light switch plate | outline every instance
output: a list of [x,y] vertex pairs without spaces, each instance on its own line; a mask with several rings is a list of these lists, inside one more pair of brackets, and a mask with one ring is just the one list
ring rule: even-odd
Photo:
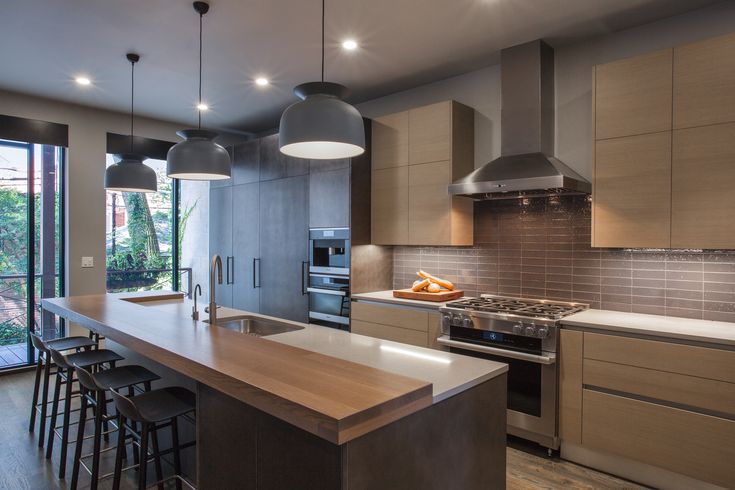
[[81,267],[84,268],[93,268],[94,266],[94,261],[93,257],[82,257],[81,262]]

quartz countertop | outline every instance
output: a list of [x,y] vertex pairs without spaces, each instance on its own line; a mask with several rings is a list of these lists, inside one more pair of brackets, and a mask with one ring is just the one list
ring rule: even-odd
[[448,303],[446,302],[437,302],[418,300],[399,298],[393,297],[393,290],[386,290],[382,291],[364,293],[352,294],[351,299],[358,301],[369,301],[385,303],[436,310]]
[[605,330],[696,342],[735,346],[735,323],[694,319],[604,310],[589,309],[569,316],[562,320],[562,324],[567,326]]

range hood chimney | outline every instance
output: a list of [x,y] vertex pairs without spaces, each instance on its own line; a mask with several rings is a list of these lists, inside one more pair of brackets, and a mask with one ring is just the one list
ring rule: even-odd
[[559,160],[554,157],[554,49],[540,39],[530,42],[501,50],[501,156],[448,186],[450,194],[471,197],[477,199],[506,199],[564,194],[587,194],[591,192],[591,184]]

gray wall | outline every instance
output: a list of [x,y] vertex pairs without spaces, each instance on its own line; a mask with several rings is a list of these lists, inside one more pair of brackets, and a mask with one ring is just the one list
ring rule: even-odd
[[[634,28],[571,45],[556,47],[556,154],[571,167],[590,180],[592,175],[591,122],[591,79],[592,67],[597,64],[719,35],[735,30],[735,2],[729,1]],[[475,144],[475,167],[500,155],[500,67],[496,65],[486,68],[356,105],[366,117],[375,117],[443,100],[454,99],[476,109]]]

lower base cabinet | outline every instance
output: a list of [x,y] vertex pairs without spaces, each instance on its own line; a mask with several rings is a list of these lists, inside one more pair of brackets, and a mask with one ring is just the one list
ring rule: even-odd
[[440,314],[416,308],[368,303],[358,301],[352,303],[351,314],[351,332],[362,335],[423,347],[441,349],[440,345],[435,340],[440,334]]

